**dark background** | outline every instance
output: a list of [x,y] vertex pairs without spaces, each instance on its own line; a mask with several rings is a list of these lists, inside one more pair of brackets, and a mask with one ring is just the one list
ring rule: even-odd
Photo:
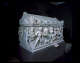
[[[12,0],[10,1],[3,1],[1,2],[2,10],[4,13],[6,18],[9,18],[8,19],[8,22],[7,20],[7,19],[6,19],[7,23],[7,27],[6,25],[7,30],[5,31],[7,31],[7,35],[8,49],[8,57],[15,56],[16,58],[17,54],[17,51],[19,43],[18,38],[18,34],[19,20],[21,17],[24,11],[28,12],[29,13],[40,15],[52,17],[56,17],[60,20],[64,20],[64,40],[67,42],[72,43],[72,40],[74,40],[75,36],[75,34],[72,39],[72,33],[73,32],[74,34],[75,32],[74,28],[73,31],[72,31],[72,21],[73,23],[72,18],[72,1],[70,0],[69,1],[67,0],[66,1],[62,0],[60,0],[65,2],[65,3],[58,6],[53,5],[48,2],[54,1],[52,2],[56,2],[58,0],[52,0],[46,1],[48,0],[44,1],[46,0],[42,1],[34,0]],[[70,54],[72,52],[71,50]]]

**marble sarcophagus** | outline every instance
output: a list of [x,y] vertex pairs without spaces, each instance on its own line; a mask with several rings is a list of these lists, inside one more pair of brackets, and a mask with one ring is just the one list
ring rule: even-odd
[[19,36],[20,46],[21,46],[25,49],[33,53],[34,52],[38,51],[36,50],[41,50],[42,49],[53,45],[53,46],[57,47],[60,45],[58,43],[64,42],[63,37],[63,27],[64,21],[63,20],[59,21],[58,19],[49,17],[42,16],[31,14],[24,12],[22,17],[19,21],[20,26],[19,27],[19,33],[18,31]]

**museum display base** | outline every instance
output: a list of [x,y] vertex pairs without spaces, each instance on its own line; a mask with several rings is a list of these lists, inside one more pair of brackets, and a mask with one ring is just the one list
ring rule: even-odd
[[18,58],[23,62],[38,62],[36,61],[43,62],[49,62],[47,61],[51,62],[54,61],[59,58],[63,55],[64,55],[65,47],[65,42],[63,42],[59,44],[61,46],[57,47],[51,46],[47,48],[41,50],[34,53],[32,53],[26,50],[20,46],[18,50]]

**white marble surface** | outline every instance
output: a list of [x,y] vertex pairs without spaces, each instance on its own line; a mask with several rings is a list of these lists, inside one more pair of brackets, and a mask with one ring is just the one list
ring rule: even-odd
[[63,42],[64,42],[63,37],[63,27],[64,21],[59,21],[58,19],[49,17],[42,16],[31,14],[27,14],[29,13],[24,12],[22,17],[19,22],[20,26],[19,29],[19,33],[18,31],[19,35],[20,45],[24,48],[30,51],[30,52],[34,52],[41,49],[46,48],[46,47],[54,45],[54,47],[58,47],[59,46],[58,43]]

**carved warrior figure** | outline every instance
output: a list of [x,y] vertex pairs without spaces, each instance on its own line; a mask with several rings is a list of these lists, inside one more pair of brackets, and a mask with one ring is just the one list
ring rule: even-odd
[[30,52],[34,52],[41,49],[45,48],[52,45],[56,47],[60,45],[57,44],[60,43],[64,41],[63,38],[63,26],[64,22],[62,21],[60,21],[55,18],[48,17],[36,15],[25,13],[27,12],[24,12],[22,17],[19,22],[20,26],[19,29],[19,35],[20,45],[24,48],[30,51]]

